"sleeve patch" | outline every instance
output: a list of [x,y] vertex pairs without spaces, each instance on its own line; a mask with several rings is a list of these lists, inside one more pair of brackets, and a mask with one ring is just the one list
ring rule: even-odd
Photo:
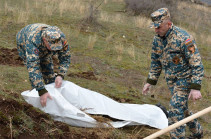
[[63,49],[64,49],[65,52],[68,48],[68,45],[65,45]]
[[194,45],[193,41],[191,39],[187,39],[185,42],[185,45],[188,47]]
[[67,40],[65,40],[63,44],[64,47],[67,43]]
[[194,53],[195,51],[195,47],[193,41],[191,39],[187,39],[185,42],[185,46],[186,45],[188,50],[190,53]]
[[63,49],[65,52],[68,48],[68,44],[66,39],[63,44]]
[[195,52],[195,48],[194,45],[190,45],[189,47],[188,45],[188,51],[189,49],[190,53],[194,53]]
[[37,56],[39,54],[39,50],[36,48],[35,47],[34,52]]

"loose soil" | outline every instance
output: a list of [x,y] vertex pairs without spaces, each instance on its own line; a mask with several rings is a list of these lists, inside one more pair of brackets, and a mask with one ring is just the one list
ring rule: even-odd
[[69,77],[76,77],[83,78],[91,80],[97,80],[99,79],[95,76],[94,72],[89,71],[87,72],[73,73],[68,74]]
[[[35,109],[32,105],[26,103],[22,103],[14,100],[12,99],[5,99],[4,97],[0,96],[0,138],[10,138],[15,136],[13,135],[16,129],[17,130],[19,131],[19,135],[16,135],[15,138],[22,138],[20,139],[27,138],[68,138],[72,139],[81,138],[100,138],[94,132],[80,131],[78,134],[75,130],[71,130],[71,127],[64,123],[56,121],[53,121],[49,115],[39,111],[39,110]],[[26,118],[22,117],[21,118],[21,113],[25,113],[28,120],[29,119],[30,119],[30,123],[26,123]],[[33,126],[29,129],[24,125],[29,124],[33,122]],[[59,130],[63,132],[63,134],[59,133]],[[39,125],[44,125],[43,127]]]
[[0,48],[0,64],[4,65],[17,66],[24,66],[23,62],[19,56],[18,53],[17,48],[10,49],[6,48]]

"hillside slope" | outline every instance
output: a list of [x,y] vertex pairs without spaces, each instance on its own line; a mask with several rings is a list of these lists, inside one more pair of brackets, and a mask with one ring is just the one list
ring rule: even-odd
[[[0,0],[0,67],[0,134],[0,138],[85,138],[89,139],[98,138],[142,138],[153,133],[158,130],[147,126],[141,126],[129,127],[118,129],[92,129],[72,127],[60,122],[53,121],[50,116],[27,104],[20,95],[23,91],[31,89],[28,77],[28,73],[17,53],[15,36],[18,31],[26,25],[34,23],[44,23],[58,26],[65,34],[71,46],[71,65],[69,70],[65,79],[73,82],[81,86],[101,93],[117,101],[124,103],[151,104],[155,104],[159,102],[168,108],[170,94],[162,74],[159,80],[158,85],[152,88],[149,95],[145,96],[141,95],[141,90],[146,79],[150,64],[151,43],[154,34],[153,30],[148,28],[151,21],[149,17],[141,15],[135,16],[130,12],[126,12],[124,0],[96,0],[98,1],[81,0]],[[190,101],[189,105],[193,112],[199,111],[211,105],[211,61],[211,16],[210,18],[211,11],[210,7],[184,2],[180,2],[173,13],[178,12],[175,16],[174,20],[174,24],[185,29],[195,37],[205,68],[205,77],[203,81],[202,91],[203,99],[194,104]],[[211,137],[211,115],[210,113],[198,119],[203,124],[205,138]],[[99,121],[105,120],[104,117],[96,116]],[[168,134],[161,136],[161,138],[169,138]],[[90,8],[91,4],[95,8]]]

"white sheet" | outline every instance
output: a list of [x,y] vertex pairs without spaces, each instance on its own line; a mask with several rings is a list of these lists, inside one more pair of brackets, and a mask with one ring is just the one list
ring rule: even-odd
[[[25,91],[21,94],[27,102],[47,113],[51,115],[55,120],[64,122],[73,126],[82,127],[109,127],[111,124],[114,128],[118,128],[129,125],[148,125],[157,128],[162,129],[168,126],[168,121],[165,115],[161,109],[156,106],[147,104],[142,105],[138,104],[133,104],[119,103],[101,94],[81,87],[71,82],[67,81],[63,81],[62,87],[58,89],[54,87],[54,83],[45,86],[48,91],[52,97],[52,100],[48,99],[46,107],[42,107],[40,103],[40,98],[39,100],[38,92],[34,89],[31,91]],[[107,115],[113,118],[121,120],[122,121],[110,122],[109,126],[107,123],[100,124],[94,119],[85,113],[92,114]]]

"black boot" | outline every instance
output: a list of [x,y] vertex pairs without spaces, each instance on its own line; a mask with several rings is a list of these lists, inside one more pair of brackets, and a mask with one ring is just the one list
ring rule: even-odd
[[165,114],[168,119],[168,113],[165,107],[163,106],[159,103],[155,105],[160,108]]
[[191,135],[191,136],[186,139],[202,139],[203,137],[203,131],[202,133],[196,136]]

